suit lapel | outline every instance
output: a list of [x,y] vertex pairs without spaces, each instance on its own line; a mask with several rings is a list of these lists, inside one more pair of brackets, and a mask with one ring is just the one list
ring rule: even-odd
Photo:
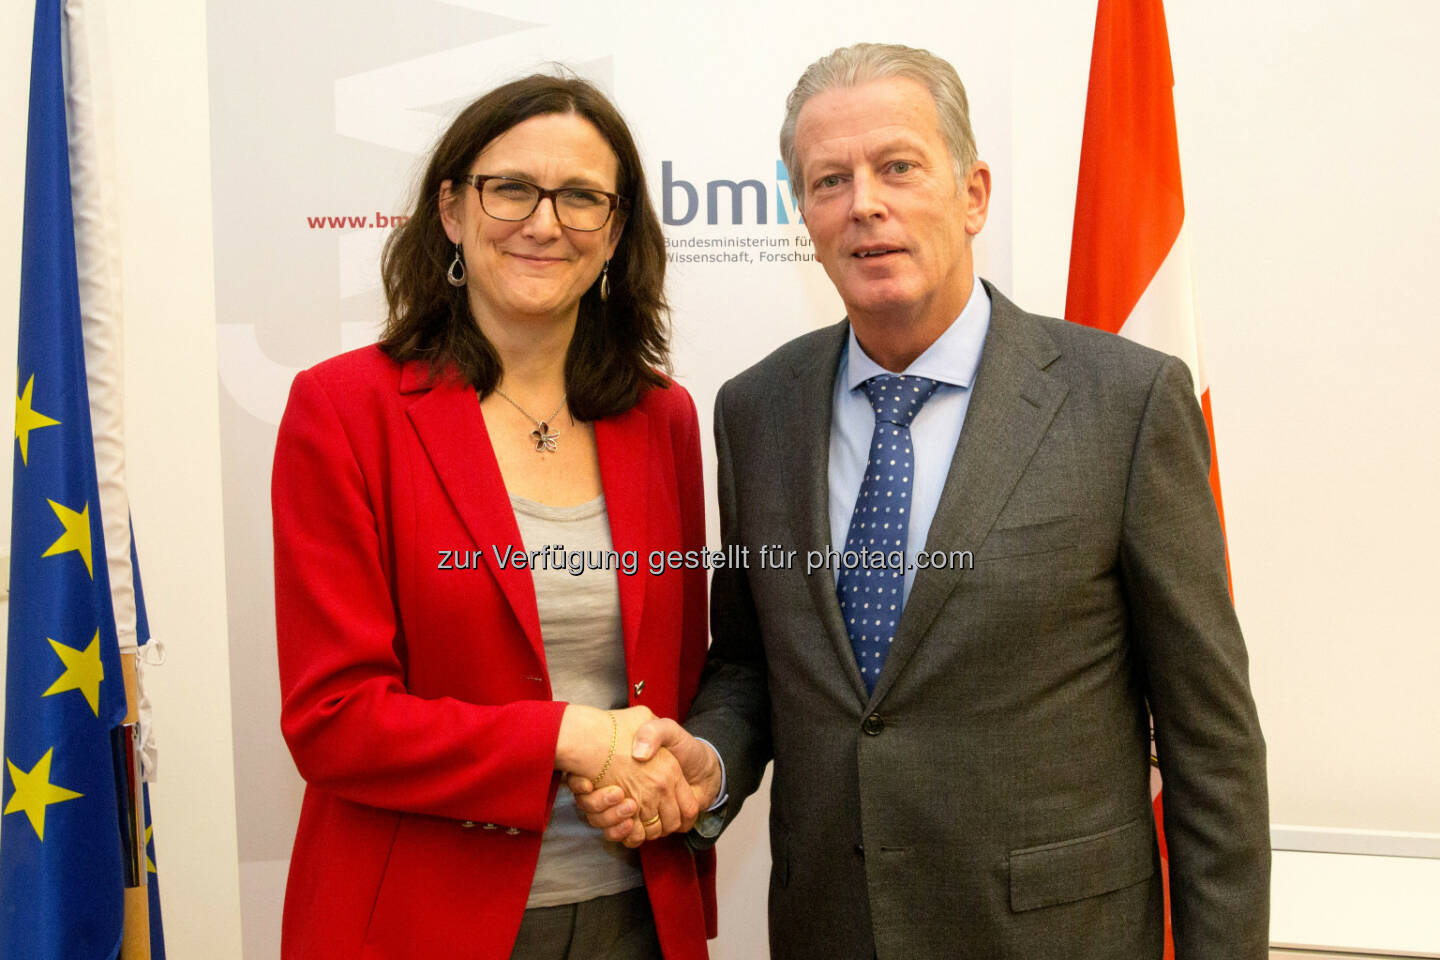
[[[1044,436],[1069,389],[1044,371],[1060,354],[1055,344],[1040,327],[1021,323],[1021,311],[987,284],[993,310],[965,421],[925,545],[927,550],[954,549],[977,551]],[[918,571],[871,702],[880,702],[931,626],[944,603],[967,573],[960,568],[940,567]]]
[[636,407],[620,415],[595,421],[595,434],[602,482],[614,550],[620,554],[633,549],[639,559],[636,574],[618,576],[624,648],[627,664],[633,664],[647,581],[648,515],[647,505],[650,468],[648,417]]
[[[504,556],[507,546],[518,552],[525,550],[474,390],[464,383],[449,379],[432,386],[406,410],[437,476],[475,546],[479,548],[542,665],[545,660],[532,579],[528,569],[497,562],[496,552]],[[423,390],[424,365],[409,363],[402,369],[401,392]]]
[[[790,450],[787,476],[780,481],[788,488],[797,546],[803,555],[796,559],[797,564],[804,562],[803,553],[812,550],[824,551],[831,546],[828,473],[834,380],[839,358],[849,336],[849,322],[843,321],[823,331],[820,348],[793,364],[791,389],[773,409],[770,436]],[[824,569],[804,577],[827,640],[861,702],[866,699],[865,689],[846,630],[829,570]],[[788,438],[796,438],[798,442],[787,443]]]

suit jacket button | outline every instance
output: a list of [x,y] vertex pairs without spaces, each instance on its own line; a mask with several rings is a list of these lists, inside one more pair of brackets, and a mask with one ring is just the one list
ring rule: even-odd
[[865,718],[862,724],[862,730],[867,734],[873,736],[877,736],[883,731],[885,724],[884,719],[877,714],[871,714]]
[[855,853],[863,858],[865,852],[863,843],[857,843],[854,848]]
[[461,822],[460,827],[467,829],[473,829],[476,825],[475,821],[466,820]]

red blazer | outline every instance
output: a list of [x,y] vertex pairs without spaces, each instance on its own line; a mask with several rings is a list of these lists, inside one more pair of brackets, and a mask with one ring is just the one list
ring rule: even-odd
[[[397,363],[372,346],[331,359],[296,376],[278,436],[272,487],[282,729],[306,788],[287,885],[282,941],[285,960],[349,958],[506,958],[517,934],[556,789],[554,753],[564,703],[552,701],[531,577],[527,570],[500,567],[491,548],[524,550],[473,388],[454,383],[427,387],[424,366]],[[682,719],[695,692],[706,649],[706,590],[703,570],[648,572],[651,550],[697,550],[705,545],[700,445],[694,404],[682,386],[647,390],[636,408],[594,424],[600,469],[615,551],[638,550],[639,571],[618,578],[630,702]],[[642,847],[641,863],[665,957],[704,958],[715,926],[713,858],[696,855],[676,836]],[[442,569],[442,551],[474,551],[471,569]]]

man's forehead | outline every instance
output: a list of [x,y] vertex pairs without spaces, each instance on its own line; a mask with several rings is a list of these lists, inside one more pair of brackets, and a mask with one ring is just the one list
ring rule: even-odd
[[911,128],[922,136],[938,127],[938,115],[932,95],[924,86],[908,78],[894,77],[874,80],[852,86],[832,87],[817,93],[804,104],[797,118],[796,136],[835,135],[852,136],[882,127]]
[[895,146],[920,146],[933,143],[940,138],[938,115],[930,91],[909,78],[885,78],[850,87],[834,87],[817,94],[806,102],[797,119],[796,146],[807,153],[822,153],[834,150],[847,152],[862,148],[868,152]]
[[941,145],[933,135],[925,136],[922,130],[900,124],[888,124],[883,126],[868,129],[855,134],[819,137],[807,142],[797,139],[797,147],[806,160],[813,162],[834,158],[857,156],[871,157],[912,150],[924,150]]

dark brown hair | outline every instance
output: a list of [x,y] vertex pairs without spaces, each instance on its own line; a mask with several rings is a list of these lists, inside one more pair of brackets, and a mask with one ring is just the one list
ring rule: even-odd
[[442,180],[459,181],[485,146],[518,124],[538,115],[575,113],[594,125],[619,159],[617,191],[623,201],[615,213],[624,227],[609,267],[609,298],[601,302],[597,283],[584,293],[565,363],[567,402],[574,417],[588,421],[629,410],[649,385],[663,386],[669,381],[655,368],[668,366],[667,304],[662,290],[666,262],[662,230],[649,199],[639,155],[626,124],[610,101],[595,86],[577,77],[555,77],[536,74],[498,87],[466,107],[441,137],[428,162],[411,217],[388,238],[382,256],[382,278],[389,311],[379,346],[396,361],[424,360],[433,379],[456,374],[486,396],[498,385],[502,371],[500,358],[471,315],[465,287],[451,287],[445,276],[455,252],[440,219],[439,194]]

